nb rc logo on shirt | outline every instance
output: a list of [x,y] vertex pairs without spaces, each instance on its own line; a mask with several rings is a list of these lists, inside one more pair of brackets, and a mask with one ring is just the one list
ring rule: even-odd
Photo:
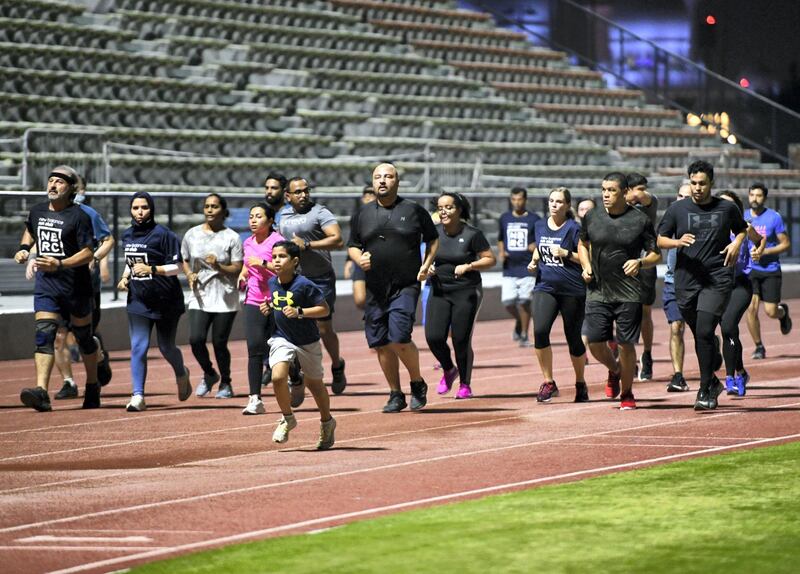
[[62,229],[38,226],[37,229],[38,236],[37,247],[39,254],[46,256],[65,256],[64,247],[62,241]]

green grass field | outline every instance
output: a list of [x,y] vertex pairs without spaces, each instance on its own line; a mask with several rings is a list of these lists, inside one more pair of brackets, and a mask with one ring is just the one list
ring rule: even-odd
[[577,572],[716,573],[797,573],[800,569],[800,442],[790,444],[708,457],[580,481],[419,510],[354,523],[315,534],[286,537],[239,545],[156,563],[132,570],[137,573],[238,573],[271,572],[416,573]]

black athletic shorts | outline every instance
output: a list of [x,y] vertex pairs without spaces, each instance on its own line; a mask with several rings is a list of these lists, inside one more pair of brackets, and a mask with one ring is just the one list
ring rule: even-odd
[[641,287],[641,304],[651,306],[654,304],[656,297],[656,291],[657,271],[655,267],[652,268],[642,269],[639,272]]
[[765,273],[753,270],[750,274],[750,278],[753,289],[753,294],[759,296],[762,301],[769,303],[777,303],[781,302],[782,273],[779,271],[772,273]]
[[[590,343],[604,342],[614,339],[619,343],[637,343],[639,338],[642,318],[642,304],[630,302],[614,303],[606,303],[587,300],[585,310],[584,322],[582,331]],[[616,322],[616,338],[614,332],[614,326]]]
[[733,287],[733,284],[729,289],[722,289],[708,287],[691,292],[687,292],[676,289],[676,294],[680,311],[683,317],[694,315],[694,313],[687,312],[683,310],[705,311],[718,317],[722,316],[728,304]]

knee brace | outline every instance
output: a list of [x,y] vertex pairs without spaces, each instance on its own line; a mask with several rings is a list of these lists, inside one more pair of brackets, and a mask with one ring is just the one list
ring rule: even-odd
[[91,324],[80,326],[71,325],[71,329],[77,342],[80,350],[83,355],[91,355],[97,351],[97,345],[93,336],[93,330]]
[[50,355],[54,355],[54,344],[58,328],[58,322],[53,319],[37,319],[35,322],[35,352]]

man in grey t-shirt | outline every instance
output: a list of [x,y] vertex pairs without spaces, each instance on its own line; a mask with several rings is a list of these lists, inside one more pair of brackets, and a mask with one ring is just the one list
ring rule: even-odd
[[332,323],[332,318],[336,296],[336,276],[332,265],[330,250],[342,247],[343,243],[340,228],[335,216],[326,208],[313,202],[310,195],[310,187],[306,179],[297,176],[289,180],[286,194],[289,203],[280,211],[279,230],[284,237],[298,245],[301,251],[300,258],[301,273],[320,287],[325,295],[331,313],[328,317],[317,320],[322,341],[332,361],[332,391],[338,395],[344,391],[347,383],[344,371],[345,364],[339,353],[339,340]]

